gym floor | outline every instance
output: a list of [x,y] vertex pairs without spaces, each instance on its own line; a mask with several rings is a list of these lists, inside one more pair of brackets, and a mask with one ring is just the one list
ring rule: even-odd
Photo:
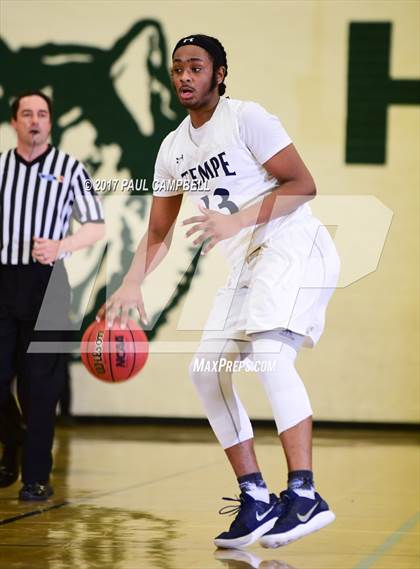
[[[236,482],[225,458],[208,427],[195,426],[135,425],[127,426],[78,424],[57,429],[53,483],[56,494],[46,503],[19,503],[16,498],[21,483],[0,490],[0,569],[223,569],[416,569],[420,568],[419,513],[420,468],[418,438],[415,433],[380,431],[315,429],[314,442],[314,466],[317,488],[337,515],[336,521],[325,529],[281,549],[265,550],[256,544],[244,551],[215,550],[211,538],[228,527],[233,518],[218,515],[218,510],[226,504],[220,497],[237,495]],[[256,428],[257,453],[264,476],[272,491],[278,492],[285,488],[286,470],[279,443],[272,429]]]

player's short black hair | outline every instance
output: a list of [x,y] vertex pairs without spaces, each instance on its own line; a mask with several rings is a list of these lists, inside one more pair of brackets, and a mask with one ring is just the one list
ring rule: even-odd
[[212,87],[216,87],[216,72],[219,67],[223,66],[225,69],[225,76],[223,82],[218,87],[219,95],[223,95],[227,89],[224,81],[228,73],[227,55],[223,45],[217,38],[203,34],[191,34],[180,39],[174,48],[172,56],[179,47],[186,45],[197,45],[206,50],[213,62],[213,68]]
[[226,86],[224,82],[228,72],[227,55],[223,45],[217,38],[211,37],[209,38],[218,45],[221,54],[215,57],[210,53],[213,60],[213,80],[216,85],[216,78],[215,74],[217,69],[222,66],[225,68],[225,73],[224,78],[221,84],[219,84],[218,89],[219,95],[224,95],[226,90]]
[[25,97],[32,96],[38,96],[42,98],[46,102],[49,111],[50,119],[52,119],[52,115],[53,107],[51,99],[44,93],[39,90],[29,90],[19,94],[13,101],[11,105],[11,115],[12,119],[17,119],[17,115],[21,99]]

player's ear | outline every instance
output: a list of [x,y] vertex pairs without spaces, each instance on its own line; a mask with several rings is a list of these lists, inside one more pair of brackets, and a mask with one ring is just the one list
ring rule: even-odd
[[226,73],[226,68],[223,66],[219,66],[217,70],[216,71],[216,81],[218,85],[221,84],[224,80]]

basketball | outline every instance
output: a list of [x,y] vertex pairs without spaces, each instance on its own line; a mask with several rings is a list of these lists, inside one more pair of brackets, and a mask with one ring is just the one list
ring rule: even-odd
[[135,321],[129,320],[126,329],[118,328],[114,325],[111,329],[107,327],[105,321],[93,321],[83,334],[81,345],[81,359],[87,370],[96,378],[103,381],[113,383],[123,382],[133,377],[144,367],[148,357],[148,341],[144,332]]

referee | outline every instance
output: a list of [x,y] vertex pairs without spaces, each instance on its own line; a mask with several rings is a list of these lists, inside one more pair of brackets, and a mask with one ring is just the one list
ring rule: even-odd
[[[17,97],[11,107],[11,123],[17,134],[17,148],[0,154],[0,440],[4,450],[0,466],[0,488],[15,483],[21,468],[23,485],[19,493],[19,500],[46,500],[54,493],[49,481],[52,464],[52,451],[56,407],[65,377],[65,360],[63,353],[30,353],[28,348],[32,341],[59,342],[64,340],[70,300],[70,289],[63,261],[70,252],[89,246],[104,237],[105,229],[102,209],[98,199],[88,187],[92,188],[89,176],[81,163],[71,156],[48,144],[52,123],[52,101],[41,91],[29,91]],[[21,413],[11,392],[11,382],[17,375],[17,390]],[[72,217],[82,225],[73,235],[68,235]]]

